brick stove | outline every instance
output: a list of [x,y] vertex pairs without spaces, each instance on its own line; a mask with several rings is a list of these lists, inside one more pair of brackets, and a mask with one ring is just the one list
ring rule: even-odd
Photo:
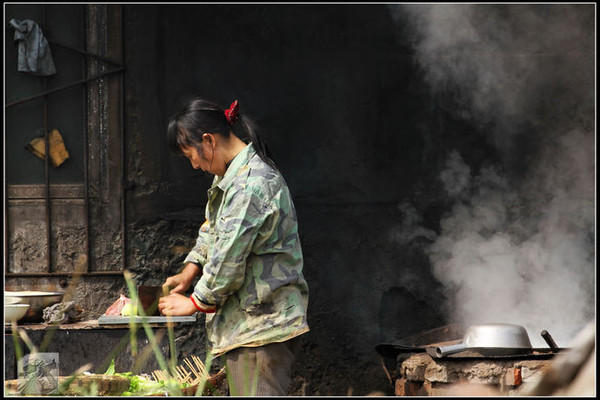
[[489,395],[516,395],[526,386],[539,380],[544,372],[550,367],[554,354],[550,351],[545,352],[535,351],[529,355],[494,357],[488,357],[472,352],[466,352],[438,358],[425,352],[399,354],[397,358],[397,368],[394,385],[396,396],[432,396]]
[[[461,343],[462,339],[440,342],[440,338],[457,338],[462,337],[464,330],[453,324],[403,339],[403,344],[380,344],[375,348],[382,357],[382,365],[397,396],[484,396],[517,395],[540,380],[544,373],[550,368],[554,358],[562,349],[555,348],[533,349],[525,354],[492,355],[478,353],[474,348],[440,357],[435,348]],[[427,342],[432,340],[437,342]]]

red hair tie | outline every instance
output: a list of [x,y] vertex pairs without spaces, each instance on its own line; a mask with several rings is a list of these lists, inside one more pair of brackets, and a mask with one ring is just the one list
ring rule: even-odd
[[230,106],[230,108],[226,109],[224,113],[227,120],[230,125],[233,125],[237,119],[239,114],[239,111],[238,100],[235,100]]

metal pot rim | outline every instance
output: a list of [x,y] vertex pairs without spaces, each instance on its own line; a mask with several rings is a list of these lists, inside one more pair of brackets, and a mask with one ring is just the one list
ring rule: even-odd
[[469,348],[503,348],[526,349],[531,349],[532,347],[528,334],[524,327],[519,325],[494,323],[488,324],[475,325],[468,328],[463,341]]

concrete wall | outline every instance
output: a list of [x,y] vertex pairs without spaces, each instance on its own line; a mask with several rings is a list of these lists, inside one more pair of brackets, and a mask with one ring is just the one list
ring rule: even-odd
[[[203,220],[204,195],[212,178],[190,168],[188,161],[171,155],[165,144],[166,122],[179,97],[193,93],[225,105],[238,98],[242,111],[254,118],[262,129],[267,142],[290,187],[297,208],[305,260],[305,274],[310,286],[309,321],[312,331],[305,336],[292,390],[293,394],[320,395],[365,394],[390,388],[373,346],[381,342],[389,342],[452,322],[465,322],[452,312],[460,285],[441,281],[445,275],[435,270],[429,257],[434,242],[441,243],[453,208],[471,194],[452,197],[449,193],[477,180],[483,170],[493,169],[517,189],[528,184],[536,162],[545,155],[545,144],[575,129],[581,129],[583,143],[593,143],[593,93],[587,85],[593,81],[593,13],[591,8],[479,7],[452,7],[364,5],[123,5],[126,68],[126,183],[131,267],[144,279],[158,282],[176,271],[187,250],[193,245],[197,227]],[[593,247],[592,202],[585,204],[586,251]],[[593,168],[589,162],[582,167],[582,185],[589,188]],[[184,343],[192,351],[202,351],[204,344],[192,334]],[[449,171],[453,161],[459,161],[467,176]],[[544,202],[530,203],[523,192],[523,208],[545,206]],[[593,278],[592,265],[586,262],[580,275]],[[577,65],[578,73],[566,74],[568,65]],[[550,30],[560,20],[561,33]],[[523,218],[515,218],[512,230]],[[435,69],[435,63],[447,69]]]
[[388,385],[373,347],[378,343],[444,324],[444,318],[438,310],[440,294],[418,243],[402,244],[393,239],[393,231],[405,218],[399,204],[410,199],[430,218],[426,222],[433,230],[444,205],[437,200],[434,173],[445,154],[440,117],[413,63],[413,54],[384,6],[297,6],[167,5],[161,6],[124,6],[127,110],[128,221],[136,223],[129,245],[135,254],[129,263],[142,276],[161,278],[175,271],[184,254],[175,253],[194,244],[196,227],[203,221],[203,209],[211,177],[191,169],[187,160],[174,157],[165,146],[166,121],[180,95],[197,94],[225,105],[238,98],[241,110],[256,120],[291,189],[297,209],[305,259],[305,274],[310,287],[309,321],[312,331],[306,335],[295,384],[305,395],[363,393]]

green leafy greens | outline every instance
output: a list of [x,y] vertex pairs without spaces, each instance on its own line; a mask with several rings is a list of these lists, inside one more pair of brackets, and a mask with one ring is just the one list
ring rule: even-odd
[[155,394],[162,394],[177,395],[181,394],[181,388],[190,386],[186,383],[180,383],[173,379],[170,379],[166,381],[156,381],[148,377],[141,375],[135,375],[131,372],[117,373],[115,371],[115,361],[113,359],[104,375],[110,375],[122,377],[129,379],[130,384],[128,390],[122,393],[122,396],[141,396]]

